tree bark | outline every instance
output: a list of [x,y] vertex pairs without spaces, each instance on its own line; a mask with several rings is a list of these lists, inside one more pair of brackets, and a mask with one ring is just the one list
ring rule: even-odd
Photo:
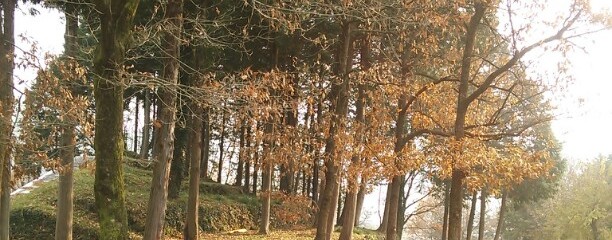
[[494,240],[499,240],[501,237],[501,233],[502,235],[504,227],[504,223],[505,213],[507,208],[506,204],[507,200],[507,193],[503,191],[502,196],[501,204],[499,212],[498,223],[496,229],[495,235],[494,236]]
[[148,88],[147,87],[144,91],[144,101],[143,105],[144,111],[144,124],[142,128],[142,139],[140,151],[140,158],[143,159],[148,159],[149,146],[150,138],[151,118],[150,114],[151,108],[150,92]]
[[[461,142],[465,135],[465,124],[467,112],[470,102],[468,99],[468,91],[471,67],[477,29],[485,13],[485,6],[480,2],[475,4],[475,11],[470,20],[467,30],[461,65],[461,71],[460,80],[458,88],[458,94],[457,109],[454,130],[454,137],[456,141]],[[453,166],[450,195],[449,210],[448,240],[460,240],[462,235],[462,226],[463,194],[464,180],[466,176],[463,171]],[[460,149],[455,153],[457,158],[462,154]]]
[[239,144],[240,148],[239,151],[239,158],[236,175],[236,180],[234,184],[236,186],[242,186],[242,185],[244,174],[245,157],[246,153],[245,140],[246,128],[244,125],[247,123],[243,120],[240,127]]
[[[59,172],[58,193],[56,221],[55,236],[55,240],[68,240],[72,239],[73,211],[73,177],[76,137],[74,126],[75,122],[66,122],[62,130],[60,151],[61,163],[61,167]],[[73,6],[67,6],[65,12],[66,23],[65,40],[65,55],[71,58],[75,57],[77,53],[77,41],[78,19],[77,13]]]
[[401,186],[401,176],[395,176],[391,181],[390,186],[391,194],[389,195],[390,199],[388,200],[389,204],[389,210],[387,223],[386,236],[386,240],[393,240],[397,239],[397,220],[399,200],[399,194]]
[[365,178],[362,174],[362,178],[360,184],[359,191],[358,191],[356,207],[355,218],[354,226],[358,226],[359,224],[361,214],[365,197],[367,184],[367,178]]
[[485,189],[483,189],[482,191],[481,189],[480,204],[479,223],[479,231],[478,240],[483,240],[484,238],[485,225],[486,207],[486,202],[487,194]]
[[382,220],[380,225],[378,229],[376,230],[382,233],[386,233],[387,228],[388,224],[389,208],[389,199],[391,199],[390,195],[392,191],[391,190],[391,184],[390,181],[387,185],[385,197],[385,203],[384,207]]
[[222,183],[222,175],[224,156],[224,142],[226,134],[226,120],[227,122],[226,114],[225,110],[221,110],[223,111],[222,115],[221,132],[220,140],[219,145],[219,153],[218,170],[217,181],[218,183]]
[[244,193],[248,193],[249,191],[251,176],[251,161],[252,163],[251,155],[252,157],[251,150],[252,152],[251,144],[252,134],[251,125],[249,124],[246,131],[246,137],[245,150],[246,156],[244,156],[245,158],[244,181]]
[[[13,91],[14,48],[14,24],[14,16],[17,0],[2,0],[2,13],[0,16],[1,25],[0,34],[0,109],[1,113],[0,126],[0,179],[4,180],[4,174],[8,175],[10,180],[10,162],[8,168],[4,169],[5,162],[10,160],[12,149],[12,132],[13,128],[12,123],[13,110],[15,101]],[[6,239],[8,239],[8,230],[9,226],[8,221],[4,222],[3,218],[0,222],[0,239],[4,237],[6,232]],[[4,189],[0,188],[0,195],[4,193]]]
[[270,158],[270,154],[272,150],[274,142],[271,135],[272,135],[274,130],[272,117],[269,117],[264,127],[264,150],[263,157],[261,162],[262,166],[262,188],[261,192],[262,202],[262,209],[260,226],[259,231],[260,235],[261,234],[269,235],[271,198],[273,166],[272,159]]
[[477,191],[474,191],[473,195],[472,196],[470,211],[467,224],[467,229],[466,240],[471,240],[474,222],[475,212],[477,200],[478,200],[477,195]]
[[336,157],[336,146],[335,135],[340,131],[343,124],[343,118],[345,118],[348,112],[349,84],[350,80],[348,77],[350,55],[352,24],[348,22],[344,22],[342,27],[342,31],[338,54],[338,60],[337,79],[332,88],[332,100],[332,108],[334,111],[332,122],[330,126],[329,135],[326,142],[325,152],[326,156],[325,165],[326,169],[325,176],[325,187],[319,203],[320,203],[318,214],[317,230],[315,239],[318,240],[330,239],[332,233],[329,228],[329,216],[334,214],[337,203],[336,198],[338,190],[339,178],[339,169]]
[[200,168],[201,172],[200,173],[200,177],[206,180],[210,179],[208,173],[209,169],[210,145],[211,138],[210,129],[210,109],[206,108],[203,113],[202,130],[202,144],[201,148],[202,154],[202,159],[200,163],[201,164]]
[[189,193],[187,207],[186,219],[184,235],[184,240],[197,240],[199,231],[198,220],[199,198],[200,168],[201,155],[202,127],[200,119],[202,115],[201,107],[196,104],[192,104],[191,108],[194,112],[190,119],[190,124],[188,125],[192,127],[190,134],[189,148],[191,152],[190,157],[189,184]]
[[132,149],[134,154],[137,154],[138,148],[138,138],[139,118],[139,111],[140,107],[139,100],[137,96],[134,97],[135,101],[135,111],[134,118],[135,116],[134,123],[134,131],[133,144]]
[[449,196],[450,194],[450,182],[448,181],[444,181],[445,188],[444,207],[443,222],[442,235],[441,240],[446,240],[448,237],[448,233],[449,213],[449,206],[450,200]]
[[123,172],[124,141],[122,132],[123,122],[123,82],[121,70],[132,27],[132,22],[140,0],[132,0],[118,1],[94,1],[100,20],[100,32],[98,36],[99,43],[96,57],[94,61],[94,70],[96,77],[94,81],[94,93],[96,110],[94,146],[96,155],[95,181],[94,186],[95,203],[100,224],[100,239],[110,239],[115,240],[128,239],[128,229],[127,214],[125,206],[125,198]]
[[0,181],[0,190],[2,191],[0,195],[0,240],[9,240],[10,234],[10,186],[11,174],[10,158],[7,156],[5,160],[4,165],[0,167],[4,169],[5,174],[2,175],[2,179]]
[[180,37],[183,20],[183,0],[169,0],[167,4],[165,18],[168,19],[169,26],[167,31],[164,35],[163,47],[168,56],[164,63],[163,78],[166,84],[160,89],[159,98],[163,104],[160,117],[161,127],[155,143],[159,149],[159,153],[154,164],[153,175],[145,225],[144,240],[162,239],[168,193],[168,185],[171,165],[173,156],[174,134],[176,111],[176,90],[168,89],[177,85],[179,72],[180,46]]

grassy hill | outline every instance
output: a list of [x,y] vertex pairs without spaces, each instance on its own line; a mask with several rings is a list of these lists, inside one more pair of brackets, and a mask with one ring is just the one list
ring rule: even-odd
[[[200,227],[204,233],[202,239],[312,239],[314,231],[303,227],[299,230],[295,227],[311,220],[312,212],[299,203],[276,199],[272,207],[272,224],[275,229],[283,228],[292,230],[275,231],[271,236],[257,236],[256,231],[260,207],[260,202],[254,195],[242,193],[241,188],[203,181],[200,186],[200,202],[199,217]],[[17,195],[12,198],[11,215],[11,239],[54,239],[57,181],[43,183],[30,193]],[[74,239],[97,239],[97,217],[95,212],[93,190],[94,176],[93,171],[86,169],[75,171],[74,196]],[[130,232],[134,239],[140,239],[143,233],[152,171],[125,165],[126,202]],[[181,239],[181,232],[183,228],[187,197],[187,186],[184,186],[178,198],[168,201],[166,220],[166,232],[170,239]],[[357,234],[356,239],[372,239],[372,232],[362,231]],[[237,229],[247,229],[246,233],[229,233]]]

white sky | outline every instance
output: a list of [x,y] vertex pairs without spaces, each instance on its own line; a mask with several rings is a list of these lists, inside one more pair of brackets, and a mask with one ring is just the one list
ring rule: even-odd
[[[593,158],[599,155],[612,154],[612,78],[610,72],[612,65],[610,58],[612,54],[612,31],[607,31],[590,36],[588,41],[584,41],[587,53],[576,51],[569,54],[572,64],[570,70],[575,77],[576,81],[568,87],[567,92],[554,103],[560,108],[556,112],[563,116],[554,121],[552,126],[556,136],[563,144],[563,156],[571,160],[581,160]],[[27,50],[31,48],[31,43],[22,42],[19,36],[23,35],[35,41],[40,49],[38,54],[41,58],[44,52],[58,54],[63,51],[63,43],[64,25],[63,14],[55,10],[37,8],[41,13],[37,16],[29,16],[28,11],[29,5],[22,5],[16,14],[16,39],[18,47]],[[35,77],[35,70],[16,69],[16,75],[19,79],[30,80]],[[612,8],[612,0],[592,0],[592,5],[594,9]],[[17,50],[18,56],[21,51]]]

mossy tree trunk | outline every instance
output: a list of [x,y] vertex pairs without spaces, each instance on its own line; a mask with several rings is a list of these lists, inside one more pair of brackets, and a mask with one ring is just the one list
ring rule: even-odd
[[[68,240],[72,239],[73,211],[73,175],[76,139],[74,122],[69,121],[65,125],[62,130],[60,154],[61,160],[61,168],[59,173],[58,194],[58,199],[56,219],[55,240]],[[77,56],[77,41],[78,19],[78,13],[74,6],[67,5],[65,11],[66,22],[65,41],[65,55],[72,59]]]
[[128,229],[127,214],[125,206],[125,198],[123,172],[122,166],[124,149],[123,138],[123,81],[121,71],[132,27],[132,22],[140,0],[99,0],[94,2],[100,19],[101,28],[98,36],[99,44],[94,62],[94,71],[97,76],[94,81],[94,91],[96,111],[94,146],[96,155],[96,164],[94,190],[95,201],[100,223],[100,239],[110,239],[115,240],[128,239]]
[[168,21],[168,25],[162,41],[162,46],[165,52],[168,56],[164,62],[163,77],[165,84],[160,88],[159,95],[160,102],[164,104],[161,108],[161,113],[159,117],[161,124],[155,142],[159,152],[154,163],[153,175],[145,225],[145,229],[144,240],[163,239],[164,220],[168,194],[168,186],[171,164],[173,156],[174,134],[176,111],[176,89],[172,89],[178,84],[180,49],[180,36],[182,31],[183,17],[183,0],[169,0],[167,3],[165,17]]

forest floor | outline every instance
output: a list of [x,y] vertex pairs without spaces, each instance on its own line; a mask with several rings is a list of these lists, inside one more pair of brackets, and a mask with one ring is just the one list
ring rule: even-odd
[[[306,239],[312,239],[315,234],[314,229],[307,229],[303,227],[310,220],[305,220],[297,226],[284,223],[279,223],[277,219],[272,220],[272,232],[269,236],[259,235],[256,231],[260,206],[260,200],[254,195],[242,192],[242,188],[210,182],[201,182],[200,187],[200,198],[199,221],[202,232],[201,239],[221,239],[225,240],[242,239],[289,239],[293,240]],[[53,239],[55,226],[57,183],[57,179],[48,179],[48,181],[38,181],[35,188],[28,189],[29,193],[25,194],[16,194],[11,197],[11,216],[10,223],[11,239]],[[75,171],[74,190],[74,219],[73,231],[74,239],[97,239],[98,226],[93,194],[94,170],[89,167],[82,168]],[[144,231],[144,223],[150,186],[151,170],[141,167],[126,164],[124,168],[126,199],[126,206],[128,213],[128,222],[132,239],[141,239]],[[182,239],[182,233],[188,188],[186,182],[182,187],[178,198],[169,200],[166,215],[166,239]],[[378,239],[376,233],[367,230],[357,229],[353,239]],[[282,212],[293,207],[284,208],[283,203],[276,202],[272,207],[272,211]],[[300,216],[305,212],[299,212]]]

